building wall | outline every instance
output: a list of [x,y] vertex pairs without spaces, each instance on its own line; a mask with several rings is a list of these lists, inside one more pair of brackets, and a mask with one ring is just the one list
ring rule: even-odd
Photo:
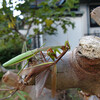
[[[56,35],[49,35],[45,34],[42,36],[41,34],[40,39],[40,46],[44,44],[42,43],[45,43],[45,46],[52,46],[59,45],[63,45],[66,40],[69,40],[71,46],[71,50],[72,50],[76,47],[78,46],[80,38],[86,34],[88,35],[89,34],[93,34],[94,36],[94,33],[100,33],[100,28],[98,27],[90,27],[90,18],[89,5],[87,4],[80,4],[79,11],[83,13],[83,15],[79,17],[80,16],[76,17],[78,16],[74,17],[70,17],[70,20],[75,23],[75,28],[73,29],[70,27],[68,27],[68,31],[64,34],[64,33],[60,26],[57,27],[58,30]],[[38,27],[33,25],[30,30],[29,33],[30,34],[34,34],[33,32],[33,28],[36,27]],[[21,33],[25,34],[26,32],[26,30],[20,30]],[[42,29],[41,27],[40,25],[40,29]]]
[[87,13],[87,9],[88,9],[86,4],[81,4],[83,5],[80,5],[79,11],[83,13],[83,15],[79,17],[74,17],[72,18],[71,16],[70,20],[75,23],[75,28],[73,29],[70,27],[68,27],[68,32],[67,30],[66,34],[64,34],[62,29],[60,27],[56,28],[58,29],[57,33],[59,34],[53,35],[51,36],[46,34],[44,35],[43,36],[43,42],[47,44],[44,45],[47,46],[55,45],[53,46],[58,45],[63,45],[66,40],[69,40],[71,46],[71,50],[72,50],[76,47],[78,46],[80,38],[83,36],[84,36],[84,34],[88,33],[88,29],[89,31],[88,26]]
[[68,29],[67,33],[64,34],[63,31],[59,25],[57,28],[58,30],[56,35],[46,35],[48,34],[43,35],[43,41],[45,44],[45,46],[53,46],[60,45],[64,45],[65,41],[68,40],[69,40],[70,44],[72,49],[76,47],[78,44],[79,40],[82,36],[83,35],[82,30],[82,17],[77,17],[73,18],[70,18],[72,22],[76,23],[75,24],[75,28],[73,29],[70,27],[68,27]]
[[[80,38],[86,34],[94,30],[92,29],[90,29],[89,24],[89,15],[88,17],[89,11],[88,6],[85,4],[81,4],[79,10],[79,11],[83,13],[83,14],[82,16],[70,17],[70,20],[75,23],[75,27],[73,30],[71,26],[67,28],[69,29],[68,30],[64,35],[64,33],[60,26],[57,27],[57,34],[55,35],[51,35],[43,34],[45,35],[41,36],[40,41],[40,46],[44,44],[45,42],[45,46],[53,46],[60,45],[64,45],[65,41],[68,40],[69,40],[69,42],[71,46],[71,50],[72,50],[76,47],[78,46]],[[38,27],[33,25],[32,24],[31,30],[30,28],[29,34],[34,34],[33,32],[33,28],[36,27]],[[26,30],[20,30],[21,33],[25,34],[26,32]],[[40,28],[41,30],[41,25]]]
[[88,14],[87,16],[88,12],[88,8],[86,4],[81,4],[79,9],[82,13],[83,11],[82,22],[82,31],[83,35],[88,33],[89,29],[88,25],[89,25],[88,21],[90,20],[86,18],[88,18]]
[[78,46],[80,38],[85,35],[87,34],[88,35],[97,35],[93,33],[100,33],[100,28],[98,27],[90,27],[90,16],[89,5],[87,4],[80,4],[80,6],[79,11],[83,13],[83,15],[79,17],[76,17],[78,16],[72,18],[71,16],[70,20],[75,23],[75,27],[74,30],[70,27],[68,27],[68,30],[66,34],[65,35],[60,27],[56,28],[59,30],[57,32],[58,34],[52,36],[48,35],[47,34],[43,35],[43,42],[47,44],[44,45],[47,46],[55,45],[53,46],[58,45],[63,45],[66,40],[69,40],[71,46],[71,50],[72,50],[76,47]]
[[[65,41],[68,40],[69,40],[71,46],[71,50],[72,50],[76,47],[78,46],[80,38],[86,34],[100,33],[98,32],[100,32],[100,28],[98,27],[91,28],[90,25],[90,18],[89,5],[87,4],[80,4],[80,6],[79,11],[83,13],[83,15],[79,17],[80,16],[76,17],[78,16],[74,17],[70,17],[70,20],[75,23],[75,28],[73,29],[70,27],[68,27],[68,31],[64,34],[64,33],[60,26],[57,27],[57,34],[55,35],[51,35],[43,34],[45,35],[41,36],[41,40],[40,41],[41,45],[39,46],[43,45],[44,42],[45,44],[45,46],[53,46],[60,45],[64,45]],[[34,34],[33,31],[33,27],[37,27],[33,25],[29,32],[29,34]]]
[[[90,11],[89,11],[89,4],[82,4],[80,6],[80,10],[83,11],[84,14],[83,14],[83,16],[82,16],[82,22],[83,22],[83,32],[84,32],[84,34],[95,35],[95,33],[100,33],[100,27],[90,27],[90,17],[92,17],[90,16]],[[92,5],[99,5],[97,3],[96,4],[94,3],[94,4],[92,4]],[[91,4],[90,5],[91,5]]]

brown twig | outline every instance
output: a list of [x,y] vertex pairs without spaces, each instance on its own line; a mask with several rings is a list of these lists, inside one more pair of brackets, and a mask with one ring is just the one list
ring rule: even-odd
[[[13,24],[14,28],[14,30],[21,36],[21,40],[22,38],[25,42],[26,40],[26,39],[24,35],[21,34],[23,33],[20,33],[16,26]],[[9,21],[13,23],[9,15],[8,14]]]
[[35,21],[32,20],[27,30],[27,32],[25,36],[25,38],[28,34],[33,22]]
[[5,100],[13,96],[18,90],[17,88],[14,92],[7,97],[1,98],[0,100]]
[[45,61],[46,63],[47,61],[46,59],[45,56],[42,51],[40,53],[43,57]]
[[56,64],[64,55],[69,49],[67,49],[62,52],[62,53],[54,63]]
[[44,60],[42,59],[42,55],[40,51],[41,60],[44,64]]
[[9,70],[5,68],[0,65],[0,72],[6,73],[7,71],[18,72],[18,70],[14,69],[16,70],[12,69]]
[[12,89],[0,89],[0,91],[10,91],[16,89],[14,88]]

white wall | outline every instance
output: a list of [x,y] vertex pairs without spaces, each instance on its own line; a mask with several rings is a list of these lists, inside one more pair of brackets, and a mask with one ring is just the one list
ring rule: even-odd
[[[66,34],[64,34],[64,33],[60,26],[59,25],[57,29],[58,29],[57,33],[59,34],[54,35],[50,35],[44,34],[43,37],[43,41],[41,38],[41,46],[44,42],[45,44],[45,46],[53,46],[60,45],[64,45],[65,41],[68,40],[69,40],[71,46],[71,50],[72,50],[76,47],[78,46],[80,38],[86,34],[90,31],[93,31],[89,29],[91,28],[88,28],[88,24],[87,15],[88,14],[87,11],[88,10],[87,5],[83,4],[85,5],[81,4],[83,5],[80,5],[80,9],[79,9],[82,13],[83,11],[83,15],[79,17],[74,17],[72,18],[71,16],[70,20],[75,23],[75,28],[73,29],[70,27],[68,27],[68,30]],[[30,30],[29,33],[30,34],[34,34],[33,32],[33,28],[37,26],[35,26],[33,25]],[[24,33],[25,33],[25,31],[21,32]]]
[[23,35],[26,35],[27,31],[28,30],[22,30],[24,29],[18,31]]
[[83,34],[87,34],[89,30],[88,27],[88,21],[90,20],[87,20],[87,16],[88,18],[87,14],[88,10],[87,12],[88,9],[86,4],[81,4],[80,7],[80,11],[84,12],[83,13],[82,20],[82,24],[81,22],[82,26],[82,32]]
[[80,6],[79,11],[83,13],[84,14],[80,17],[70,18],[72,22],[73,21],[74,22],[76,27],[75,27],[74,31],[71,27],[68,27],[68,31],[65,35],[63,32],[61,28],[59,26],[58,29],[58,34],[54,36],[55,35],[51,36],[46,34],[43,36],[43,42],[47,44],[44,46],[59,45],[63,45],[64,43],[67,39],[67,37],[71,45],[72,50],[76,47],[78,46],[80,38],[86,34],[91,33],[95,33],[93,32],[98,33],[100,32],[100,28],[90,28],[90,17],[89,8],[87,4],[80,4]]
[[95,28],[90,28],[90,32],[91,34],[94,33],[100,33],[100,27],[93,27]]
[[[63,31],[59,25],[57,29],[58,29],[57,33],[59,34],[53,35],[52,36],[50,35],[44,34],[41,39],[41,45],[43,45],[43,43],[46,43],[45,46],[52,46],[59,45],[63,45],[66,40],[69,40],[71,46],[71,50],[72,50],[76,47],[78,46],[80,38],[83,36],[85,35],[83,34],[92,33],[100,33],[100,28],[98,27],[92,28],[89,26],[90,22],[88,21],[90,21],[89,10],[88,5],[84,4],[81,4],[79,10],[79,11],[83,12],[83,15],[79,17],[76,17],[72,18],[71,16],[70,20],[75,23],[75,27],[74,30],[70,27],[68,27],[68,30],[66,34],[63,33]],[[34,34],[33,32],[33,28],[38,26],[32,25],[31,30],[30,28],[29,34]],[[25,34],[26,32],[26,30],[20,30],[21,33]],[[41,30],[41,27],[40,28]]]
[[82,22],[82,17],[76,17],[74,18],[70,18],[72,22],[76,23],[75,24],[75,28],[73,29],[70,27],[68,27],[68,30],[66,34],[64,34],[62,28],[61,30],[60,26],[56,29],[58,29],[57,33],[59,34],[53,35],[46,35],[48,34],[43,35],[43,42],[46,43],[45,46],[51,46],[60,45],[64,45],[65,41],[68,39],[70,43],[71,47],[71,51],[72,50],[76,47],[77,47],[80,39],[83,35],[82,28],[83,27]]
[[81,4],[80,7],[80,11],[84,11],[82,12],[84,13],[82,17],[82,22],[83,28],[82,29],[84,30],[81,30],[85,33],[83,34],[90,33],[91,34],[96,33],[100,33],[100,27],[90,27],[90,17],[89,6],[86,5],[88,4]]

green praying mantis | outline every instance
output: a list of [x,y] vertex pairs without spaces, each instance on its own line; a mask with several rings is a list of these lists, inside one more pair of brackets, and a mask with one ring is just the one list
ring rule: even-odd
[[[39,48],[32,50],[26,52],[19,55],[4,63],[3,66],[4,67],[10,66],[21,62],[34,56],[38,53],[42,51],[46,51],[50,48],[55,51],[55,55],[57,51],[59,53],[61,54],[59,50],[57,49],[62,49],[64,51],[71,49],[70,48],[69,42],[67,41],[66,41],[64,46],[55,46],[49,47]],[[50,55],[51,57],[52,59],[52,55]],[[66,46],[67,46],[67,47],[66,48]]]
[[[40,86],[41,87],[40,92],[38,91],[37,95],[38,94],[39,96],[41,92],[43,87],[44,87],[45,82],[47,78],[48,74],[50,71],[49,67],[50,68],[51,66],[55,66],[52,68],[52,94],[53,98],[55,96],[56,86],[57,81],[56,83],[56,77],[57,71],[56,64],[63,56],[70,48],[69,42],[67,41],[66,40],[65,45],[61,46],[54,46],[41,48],[37,48],[33,50],[28,51],[19,55],[15,57],[3,64],[4,67],[10,66],[21,62],[27,59],[29,59],[36,56],[36,54],[40,53],[42,56],[43,63],[34,65],[34,66],[24,69],[24,68],[19,71],[18,75],[23,75],[24,72],[27,71],[27,75],[24,79],[24,83],[25,82],[27,83],[30,79],[32,77],[39,75],[41,73],[43,73],[44,77],[43,75],[44,79],[42,78],[39,79],[42,81],[43,81],[42,87]],[[47,51],[47,56],[53,61],[48,62],[50,61],[46,59],[44,53],[43,55],[43,51]],[[59,55],[57,58],[56,53],[59,53]],[[59,51],[63,50],[62,51],[62,52]],[[36,89],[38,90],[40,89]],[[42,79],[44,80],[41,80]]]
[[55,47],[49,47],[39,48],[32,50],[26,52],[19,55],[15,57],[3,64],[3,67],[5,67],[13,65],[21,62],[34,56],[41,51],[45,51],[50,48],[55,49],[61,48],[61,46],[57,46]]

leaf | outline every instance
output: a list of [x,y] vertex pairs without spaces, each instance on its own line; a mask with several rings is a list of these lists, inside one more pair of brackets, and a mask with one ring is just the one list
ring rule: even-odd
[[52,86],[52,97],[55,97],[56,92],[56,88],[57,78],[56,74],[57,76],[57,69],[56,64],[55,64],[52,69],[52,73],[51,77],[52,75],[51,80],[52,84],[51,82]]
[[24,95],[28,96],[28,93],[24,92],[25,91],[20,91],[21,94]]
[[17,92],[17,94],[20,98],[22,100],[26,100],[24,96]]
[[53,21],[49,19],[46,19],[45,22],[48,27],[52,26],[50,25],[53,24]]

